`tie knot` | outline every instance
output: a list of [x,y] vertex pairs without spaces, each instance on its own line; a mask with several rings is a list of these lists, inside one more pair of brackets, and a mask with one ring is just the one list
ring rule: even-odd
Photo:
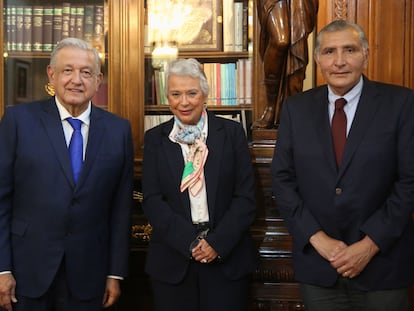
[[335,102],[335,109],[341,109],[339,110],[343,109],[343,108],[347,102],[344,98],[338,98]]
[[81,129],[82,121],[78,119],[70,118],[65,119],[68,121],[74,130],[79,130]]

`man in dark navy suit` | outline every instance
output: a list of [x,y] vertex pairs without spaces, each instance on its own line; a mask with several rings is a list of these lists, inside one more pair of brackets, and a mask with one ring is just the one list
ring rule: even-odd
[[[335,21],[321,30],[316,39],[315,59],[327,84],[287,99],[283,107],[272,167],[273,190],[277,203],[293,237],[293,258],[295,275],[301,286],[306,311],[359,310],[408,310],[408,286],[414,282],[414,226],[412,215],[414,208],[414,91],[409,89],[368,80],[363,74],[368,62],[368,43],[364,32],[358,25],[344,21]],[[342,116],[344,145],[343,152],[333,146],[337,144],[337,113]],[[334,107],[337,100],[346,105]]]
[[[9,311],[96,311],[113,304],[120,294],[119,280],[126,276],[127,270],[130,212],[132,196],[133,155],[132,138],[129,122],[92,105],[91,101],[102,80],[98,52],[83,40],[68,38],[60,42],[52,53],[50,64],[47,69],[49,81],[56,95],[49,99],[7,108],[0,124],[0,306]],[[74,174],[68,149],[74,131],[67,118],[76,118],[81,125],[80,175]]]

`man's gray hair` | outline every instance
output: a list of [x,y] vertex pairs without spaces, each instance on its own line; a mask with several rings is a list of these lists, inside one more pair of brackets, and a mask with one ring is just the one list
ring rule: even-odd
[[60,41],[54,48],[51,54],[50,63],[50,65],[54,70],[56,65],[56,60],[58,52],[63,49],[69,47],[81,49],[88,52],[91,52],[94,56],[97,69],[99,73],[101,69],[101,65],[98,51],[92,46],[87,42],[83,40],[78,38],[69,37]]
[[319,55],[320,51],[321,38],[324,33],[331,32],[335,32],[342,31],[349,28],[353,28],[358,34],[358,36],[361,42],[364,54],[366,54],[368,49],[368,41],[364,31],[358,24],[351,22],[343,20],[335,20],[327,25],[321,29],[316,38],[315,47],[315,51],[316,55]]

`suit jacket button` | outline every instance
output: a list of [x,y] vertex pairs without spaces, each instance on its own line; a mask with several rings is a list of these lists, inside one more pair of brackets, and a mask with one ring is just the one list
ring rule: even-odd
[[336,188],[335,191],[336,195],[338,195],[342,194],[342,189],[340,188]]

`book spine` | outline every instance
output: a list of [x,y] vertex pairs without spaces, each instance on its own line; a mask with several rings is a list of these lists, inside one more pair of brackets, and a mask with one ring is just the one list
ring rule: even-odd
[[223,1],[223,51],[225,52],[229,52],[234,51],[234,1],[232,0],[227,0]]
[[34,6],[32,9],[32,51],[38,52],[42,52],[43,34],[43,6]]
[[242,23],[243,31],[243,36],[242,41],[243,51],[248,51],[249,41],[249,10],[248,5],[244,5],[243,8],[243,19]]
[[234,5],[234,51],[243,51],[243,3],[241,2],[235,2]]
[[23,6],[16,6],[15,11],[16,31],[15,36],[16,34],[16,41],[15,50],[18,51],[23,51],[23,35],[24,27]]
[[29,53],[32,49],[32,7],[30,6],[24,6],[23,11],[24,9],[23,21],[24,25],[23,26],[23,50]]
[[71,4],[66,2],[65,2],[63,3],[62,4],[62,30],[61,39],[64,39],[70,36],[70,20]]
[[93,45],[99,52],[103,52],[105,49],[104,18],[104,6],[102,5],[95,5],[94,24],[94,34]]
[[248,104],[252,104],[252,60],[250,59],[245,59],[245,103]]
[[215,63],[215,69],[216,87],[216,91],[215,95],[216,99],[216,105],[218,105],[218,106],[222,104],[221,91],[221,64],[219,63]]
[[76,38],[78,38],[83,39],[84,35],[84,10],[85,10],[84,6],[77,6],[76,9],[76,15],[75,34]]
[[210,105],[215,105],[214,91],[213,93],[214,88],[213,83],[214,85],[212,69],[213,67],[212,63],[204,63],[203,65],[203,69],[207,79],[208,83],[210,87],[210,92],[208,98],[207,104]]
[[54,45],[60,42],[62,38],[62,6],[60,5],[55,5],[53,11],[53,45]]
[[159,69],[155,69],[157,70],[154,70],[154,75],[153,73],[154,78],[155,88],[155,93],[156,103],[157,105],[161,105],[161,97],[160,80],[160,73]]
[[94,9],[95,11],[94,5],[85,5],[84,12],[84,22],[83,20],[84,26],[84,40],[92,44],[93,40],[94,24]]
[[[9,47],[11,51],[16,51],[17,49],[17,13],[16,9],[17,9],[15,5],[11,5],[10,8],[9,12],[10,16],[9,21],[9,26],[7,30],[8,31],[9,43]],[[6,18],[6,24],[7,22],[7,16]]]
[[48,52],[52,51],[53,45],[53,18],[54,10],[53,6],[45,6],[43,12],[43,41],[42,50],[46,52]]
[[76,16],[77,10],[75,6],[71,5],[70,10],[69,27],[69,37],[75,37],[76,35]]
[[227,65],[228,71],[227,69],[228,77],[227,75],[228,87],[228,92],[227,92],[229,100],[228,104],[231,105],[236,105],[236,79],[236,64],[234,63],[228,63]]

